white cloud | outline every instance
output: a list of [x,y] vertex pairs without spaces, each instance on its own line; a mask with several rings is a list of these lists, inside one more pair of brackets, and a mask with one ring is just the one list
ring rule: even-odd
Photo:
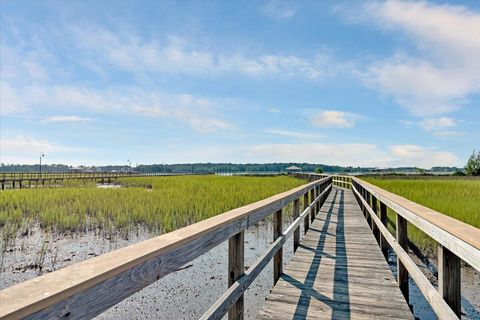
[[379,164],[385,156],[381,152],[376,145],[368,144],[358,144],[354,143],[348,144],[327,144],[310,143],[306,144],[265,144],[248,146],[246,154],[249,158],[259,162],[303,162],[348,165],[357,164],[361,165],[374,166]]
[[429,168],[433,166],[454,166],[459,163],[459,159],[455,155],[450,152],[442,151],[437,151],[431,148],[427,148],[416,145],[392,145],[390,147],[391,153],[395,160],[391,163],[398,163],[399,165],[416,167]]
[[393,96],[397,103],[415,115],[423,116],[440,114],[450,112],[462,106],[470,94],[478,93],[480,89],[480,40],[477,33],[480,28],[480,13],[468,10],[464,7],[458,6],[427,4],[427,2],[388,1],[384,2],[370,2],[364,9],[366,20],[370,22],[372,17],[383,28],[389,30],[399,30],[412,39],[417,48],[417,55],[398,53],[391,57],[371,65],[363,75],[365,82],[371,87],[385,94]]
[[271,113],[281,113],[281,110],[276,108],[270,108],[268,111]]
[[22,102],[20,97],[16,90],[10,84],[5,81],[0,81],[0,115],[9,115],[21,113],[27,110],[26,109]]
[[63,146],[44,139],[34,138],[22,135],[12,136],[6,136],[2,135],[0,138],[0,163],[34,164],[38,162],[40,153],[45,153],[47,157],[49,153],[54,153],[57,155],[63,153],[68,153],[85,151],[85,149]]
[[347,112],[327,110],[315,115],[311,118],[311,122],[314,126],[322,128],[350,128],[354,126],[355,122],[356,115]]
[[170,36],[165,44],[142,38],[131,32],[122,32],[114,33],[102,27],[97,26],[86,29],[82,28],[74,28],[74,34],[78,44],[85,53],[90,55],[91,59],[85,64],[93,68],[97,71],[102,67],[98,65],[92,65],[91,60],[95,60],[137,74],[145,73],[150,74],[159,72],[176,74],[180,73],[198,76],[216,76],[228,73],[240,73],[248,76],[261,77],[265,76],[298,77],[310,79],[317,79],[327,73],[329,56],[323,52],[317,54],[312,58],[304,58],[293,55],[263,54],[252,56],[246,56],[240,53],[227,54],[217,53],[207,50],[194,48],[194,44],[175,36]]
[[307,133],[280,129],[271,128],[269,129],[265,129],[264,132],[270,134],[278,136],[289,137],[289,138],[308,139],[318,139],[322,138],[322,136],[318,134]]
[[318,54],[312,59],[306,59],[291,55],[261,55],[257,57],[245,57],[241,55],[227,56],[220,56],[219,61],[218,70],[225,72],[239,72],[247,75],[260,77],[263,76],[276,75],[284,78],[293,77],[301,77],[314,80],[330,72],[327,61],[329,60],[327,54]]
[[148,41],[131,32],[120,32],[114,33],[105,28],[97,26],[93,26],[89,28],[74,28],[73,33],[80,48],[89,53],[96,56],[96,58],[103,57],[104,61],[122,69],[134,72],[179,72],[192,74],[193,73],[205,73],[213,71],[214,63],[212,53],[205,51],[191,50],[187,49],[186,43],[178,37],[170,37],[166,45],[163,46],[155,41]]
[[289,20],[295,16],[297,11],[297,5],[291,2],[288,2],[284,0],[269,0],[260,8],[261,12],[273,19],[279,21],[284,21]]
[[449,117],[440,117],[438,118],[427,118],[419,122],[419,124],[424,130],[429,131],[438,131],[442,129],[449,128],[456,126],[456,124],[455,120]]
[[25,80],[46,81],[49,77],[49,72],[42,62],[48,59],[47,54],[40,48],[33,48],[23,49],[19,47],[7,46],[4,41],[0,41],[0,47],[1,57],[0,61],[1,79],[5,81]]
[[394,145],[387,148],[382,148],[373,144],[351,143],[327,144],[309,143],[307,144],[267,144],[248,146],[245,153],[247,157],[251,161],[268,162],[303,162],[333,164],[348,166],[398,167],[401,166],[413,166],[427,168],[434,166],[451,166],[458,165],[459,160],[454,154],[444,151],[438,151],[434,149],[415,145]]
[[442,138],[452,138],[461,136],[465,133],[454,130],[442,130],[440,131],[434,131],[432,134],[437,137]]
[[[46,106],[50,112],[71,112],[77,110],[84,112],[93,112],[97,114],[110,114],[114,113],[131,114],[177,120],[199,132],[210,132],[232,128],[232,124],[218,116],[216,110],[222,102],[207,99],[186,94],[166,94],[153,90],[147,90],[137,87],[123,87],[104,89],[95,89],[79,86],[67,86],[63,85],[43,86],[34,85],[23,88],[23,94],[17,101],[19,105],[27,107],[32,110],[45,110]],[[42,120],[42,122],[85,122],[93,120],[85,117],[56,115]]]
[[58,115],[56,116],[52,116],[48,117],[41,121],[43,123],[84,123],[92,121],[93,119],[86,117],[84,117],[72,115],[64,116],[66,115]]

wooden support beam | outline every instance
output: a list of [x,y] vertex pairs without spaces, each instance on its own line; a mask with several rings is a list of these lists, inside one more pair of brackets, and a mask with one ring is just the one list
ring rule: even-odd
[[[300,239],[300,229],[301,228],[297,227],[294,232],[293,243],[294,248],[294,252],[296,252],[297,248],[299,247]],[[293,216],[294,220],[299,217],[300,213],[300,198],[294,200],[293,209]]]
[[[382,202],[380,202],[380,219],[383,226],[387,227],[387,206]],[[382,233],[380,233],[380,244],[381,250],[385,258],[388,259],[388,243]]]
[[[228,277],[228,287],[232,286],[244,273],[244,230],[229,238],[229,251],[228,268],[229,272]],[[242,294],[237,301],[233,304],[229,310],[228,315],[228,320],[240,320],[244,318],[244,297]]]
[[[317,206],[313,206],[311,209],[310,216],[311,223],[313,223],[315,219],[316,213],[315,211],[316,207]],[[310,192],[310,201],[312,202],[316,197],[316,188],[312,188]]]
[[[400,246],[408,253],[408,245],[407,224],[407,220],[398,214],[396,216],[396,231],[397,241]],[[409,293],[408,276],[408,272],[401,260],[397,256],[397,278],[398,284],[406,300],[409,304]]]
[[460,260],[456,255],[446,248],[439,244],[438,247],[438,269],[439,293],[459,318],[461,317],[461,269]]
[[[273,262],[274,268],[273,276],[274,280],[274,285],[276,284],[280,277],[280,276],[283,272],[283,247],[281,247],[274,256]],[[274,222],[273,239],[274,241],[282,235],[282,230],[283,226],[282,219],[282,209],[279,210],[274,213]]]
[[[359,184],[359,189],[361,198],[365,199],[365,189],[361,186]],[[367,212],[365,206],[362,201],[361,206],[361,208],[363,213],[366,218],[367,218]]]
[[[372,208],[372,200],[370,192],[366,191],[366,200],[368,204],[369,207]],[[368,220],[369,226],[370,224],[370,228],[373,232],[374,224],[373,220],[370,215],[367,214]]]
[[[303,199],[304,205],[303,204],[304,210],[308,208],[309,204],[309,198],[308,193],[307,191],[304,195]],[[304,233],[306,233],[307,232],[309,228],[309,224],[310,220],[309,221],[309,216],[307,215],[304,220]]]
[[[373,195],[371,195],[371,205],[372,209],[376,216],[378,216],[378,203],[376,197]],[[372,231],[376,239],[378,244],[380,244],[380,234],[379,230],[374,221],[372,221]]]

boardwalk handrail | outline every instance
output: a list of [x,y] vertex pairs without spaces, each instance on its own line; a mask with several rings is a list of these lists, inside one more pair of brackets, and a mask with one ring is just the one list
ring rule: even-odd
[[211,174],[202,172],[196,173],[188,173],[164,172],[146,173],[132,171],[128,172],[41,172],[43,173],[35,172],[0,172],[0,178],[1,190],[5,189],[6,184],[11,184],[11,188],[15,189],[16,186],[22,188],[22,182],[36,182],[38,186],[40,181],[44,185],[45,181],[53,181],[53,182],[65,180],[85,180],[108,181],[119,178],[139,177],[162,176],[193,175],[200,175]]
[[[332,186],[332,177],[326,177],[257,202],[235,209],[166,234],[144,241],[74,264],[45,275],[18,284],[0,291],[0,319],[37,318],[92,318],[136,292],[205,253],[223,242],[229,239],[229,279],[231,290],[227,292],[229,298],[225,300],[230,308],[230,317],[238,320],[243,313],[243,292],[267,262],[274,256],[274,280],[278,279],[282,269],[282,246],[287,236],[294,232],[294,249],[299,245],[299,226],[303,217],[306,231]],[[244,230],[274,213],[274,222],[275,248],[270,247],[266,254],[244,275],[243,268],[243,236]],[[294,203],[294,221],[286,231],[282,233],[282,210],[290,201]],[[220,307],[209,318],[220,318],[229,308]],[[301,196],[304,201],[304,212],[299,214]],[[319,179],[318,175],[311,179]]]
[[[461,312],[461,298],[460,259],[480,272],[480,230],[474,227],[373,185],[357,177],[333,176],[333,184],[343,183],[347,180],[347,187],[351,187],[386,258],[389,244],[397,256],[397,280],[405,299],[409,301],[408,282],[409,273],[436,314],[441,319],[459,319]],[[408,246],[407,221],[433,239],[438,242],[438,266],[439,290],[437,291],[410,257],[407,252]],[[396,213],[396,238],[387,230],[387,207]]]

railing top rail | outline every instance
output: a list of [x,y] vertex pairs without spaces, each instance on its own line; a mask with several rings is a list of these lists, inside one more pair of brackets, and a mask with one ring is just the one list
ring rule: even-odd
[[[354,180],[380,200],[393,209],[396,207],[400,207],[422,218],[428,222],[438,227],[469,244],[480,251],[480,229],[434,210],[395,194],[369,183],[359,178],[354,178]],[[402,215],[402,212],[396,212],[398,213]]]
[[[29,280],[0,291],[0,318],[21,318],[57,304],[66,300],[74,295],[79,294],[106,281],[164,255],[168,261],[168,266],[163,266],[161,276],[168,274],[185,263],[192,260],[217,245],[227,240],[230,236],[246,229],[249,225],[253,225],[322,183],[328,181],[332,177],[326,177],[259,201],[224,213],[163,235],[156,237],[98,256],[66,267],[54,272]],[[172,251],[177,259],[170,257]],[[160,261],[162,265],[166,261]]]

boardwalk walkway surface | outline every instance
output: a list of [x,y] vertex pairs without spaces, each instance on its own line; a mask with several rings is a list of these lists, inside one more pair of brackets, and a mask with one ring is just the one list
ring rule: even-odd
[[414,319],[371,231],[351,190],[334,187],[295,254],[285,268],[283,274],[273,289],[264,306],[258,314],[257,319],[402,319]]

